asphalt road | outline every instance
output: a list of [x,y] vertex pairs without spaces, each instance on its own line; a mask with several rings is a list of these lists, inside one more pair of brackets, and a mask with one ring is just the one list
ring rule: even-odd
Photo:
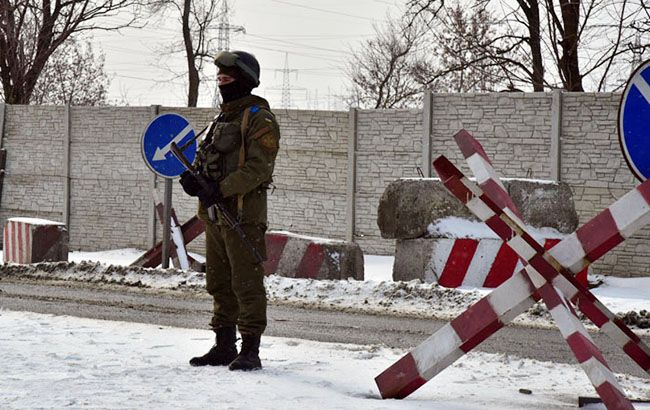
[[[114,285],[101,285],[70,281],[47,281],[11,277],[0,280],[0,309],[18,310],[101,319],[137,322],[189,328],[206,328],[211,314],[211,300],[205,292],[183,290],[179,291],[157,290]],[[412,349],[447,322],[437,320],[350,313],[335,311],[313,310],[283,305],[269,305],[267,335],[333,342],[360,344],[379,344],[391,347]],[[507,326],[476,348],[481,351],[492,353],[503,353],[540,360],[567,363],[576,363],[559,331],[515,326]],[[603,334],[594,333],[593,338],[604,354],[614,371],[642,377],[648,376]],[[643,340],[650,345],[650,337]]]

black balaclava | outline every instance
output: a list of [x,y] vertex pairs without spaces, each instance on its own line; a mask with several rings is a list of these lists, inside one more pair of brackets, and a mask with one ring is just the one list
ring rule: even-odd
[[246,79],[238,67],[220,67],[218,74],[224,74],[229,75],[236,80],[226,85],[220,85],[219,88],[223,103],[227,103],[251,94],[253,87]]

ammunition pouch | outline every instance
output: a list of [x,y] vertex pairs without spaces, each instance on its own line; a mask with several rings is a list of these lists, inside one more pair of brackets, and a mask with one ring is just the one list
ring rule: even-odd
[[240,124],[236,122],[219,122],[216,123],[211,137],[202,142],[199,148],[197,156],[197,163],[202,173],[207,177],[213,180],[218,181],[238,169],[238,155],[232,154],[240,149],[242,141]]

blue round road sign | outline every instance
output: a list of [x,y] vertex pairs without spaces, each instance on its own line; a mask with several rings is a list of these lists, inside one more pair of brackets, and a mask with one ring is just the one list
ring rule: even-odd
[[[171,151],[171,143],[175,142],[179,147],[186,143],[193,138],[195,134],[188,120],[178,114],[172,113],[166,113],[157,116],[151,121],[144,131],[141,141],[141,146],[142,154],[146,164],[152,171],[160,176],[167,178],[173,178],[178,176],[186,170],[180,161],[175,157]],[[197,147],[195,143],[191,143],[184,151],[184,153],[190,163],[195,159]]]
[[618,125],[619,141],[626,161],[633,174],[641,181],[645,181],[650,175],[650,59],[635,70],[629,80],[623,93],[619,110]]

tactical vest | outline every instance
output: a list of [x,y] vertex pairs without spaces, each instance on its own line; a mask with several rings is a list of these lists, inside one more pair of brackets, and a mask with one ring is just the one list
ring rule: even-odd
[[[195,161],[195,166],[205,175],[215,181],[219,181],[245,164],[246,155],[245,138],[249,126],[251,113],[259,111],[260,107],[254,105],[244,109],[243,115],[238,115],[229,122],[223,121],[222,113],[217,117],[205,139],[200,142]],[[244,195],[238,195],[236,201],[237,217],[241,218],[243,207],[243,201]],[[271,181],[265,181],[262,185],[263,190],[267,190]]]
[[242,150],[242,125],[237,118],[230,122],[219,122],[219,117],[206,137],[202,142],[200,142],[196,160],[197,165],[204,175],[215,181],[220,181],[224,177],[237,169],[239,165],[239,156],[233,155],[236,150]]

